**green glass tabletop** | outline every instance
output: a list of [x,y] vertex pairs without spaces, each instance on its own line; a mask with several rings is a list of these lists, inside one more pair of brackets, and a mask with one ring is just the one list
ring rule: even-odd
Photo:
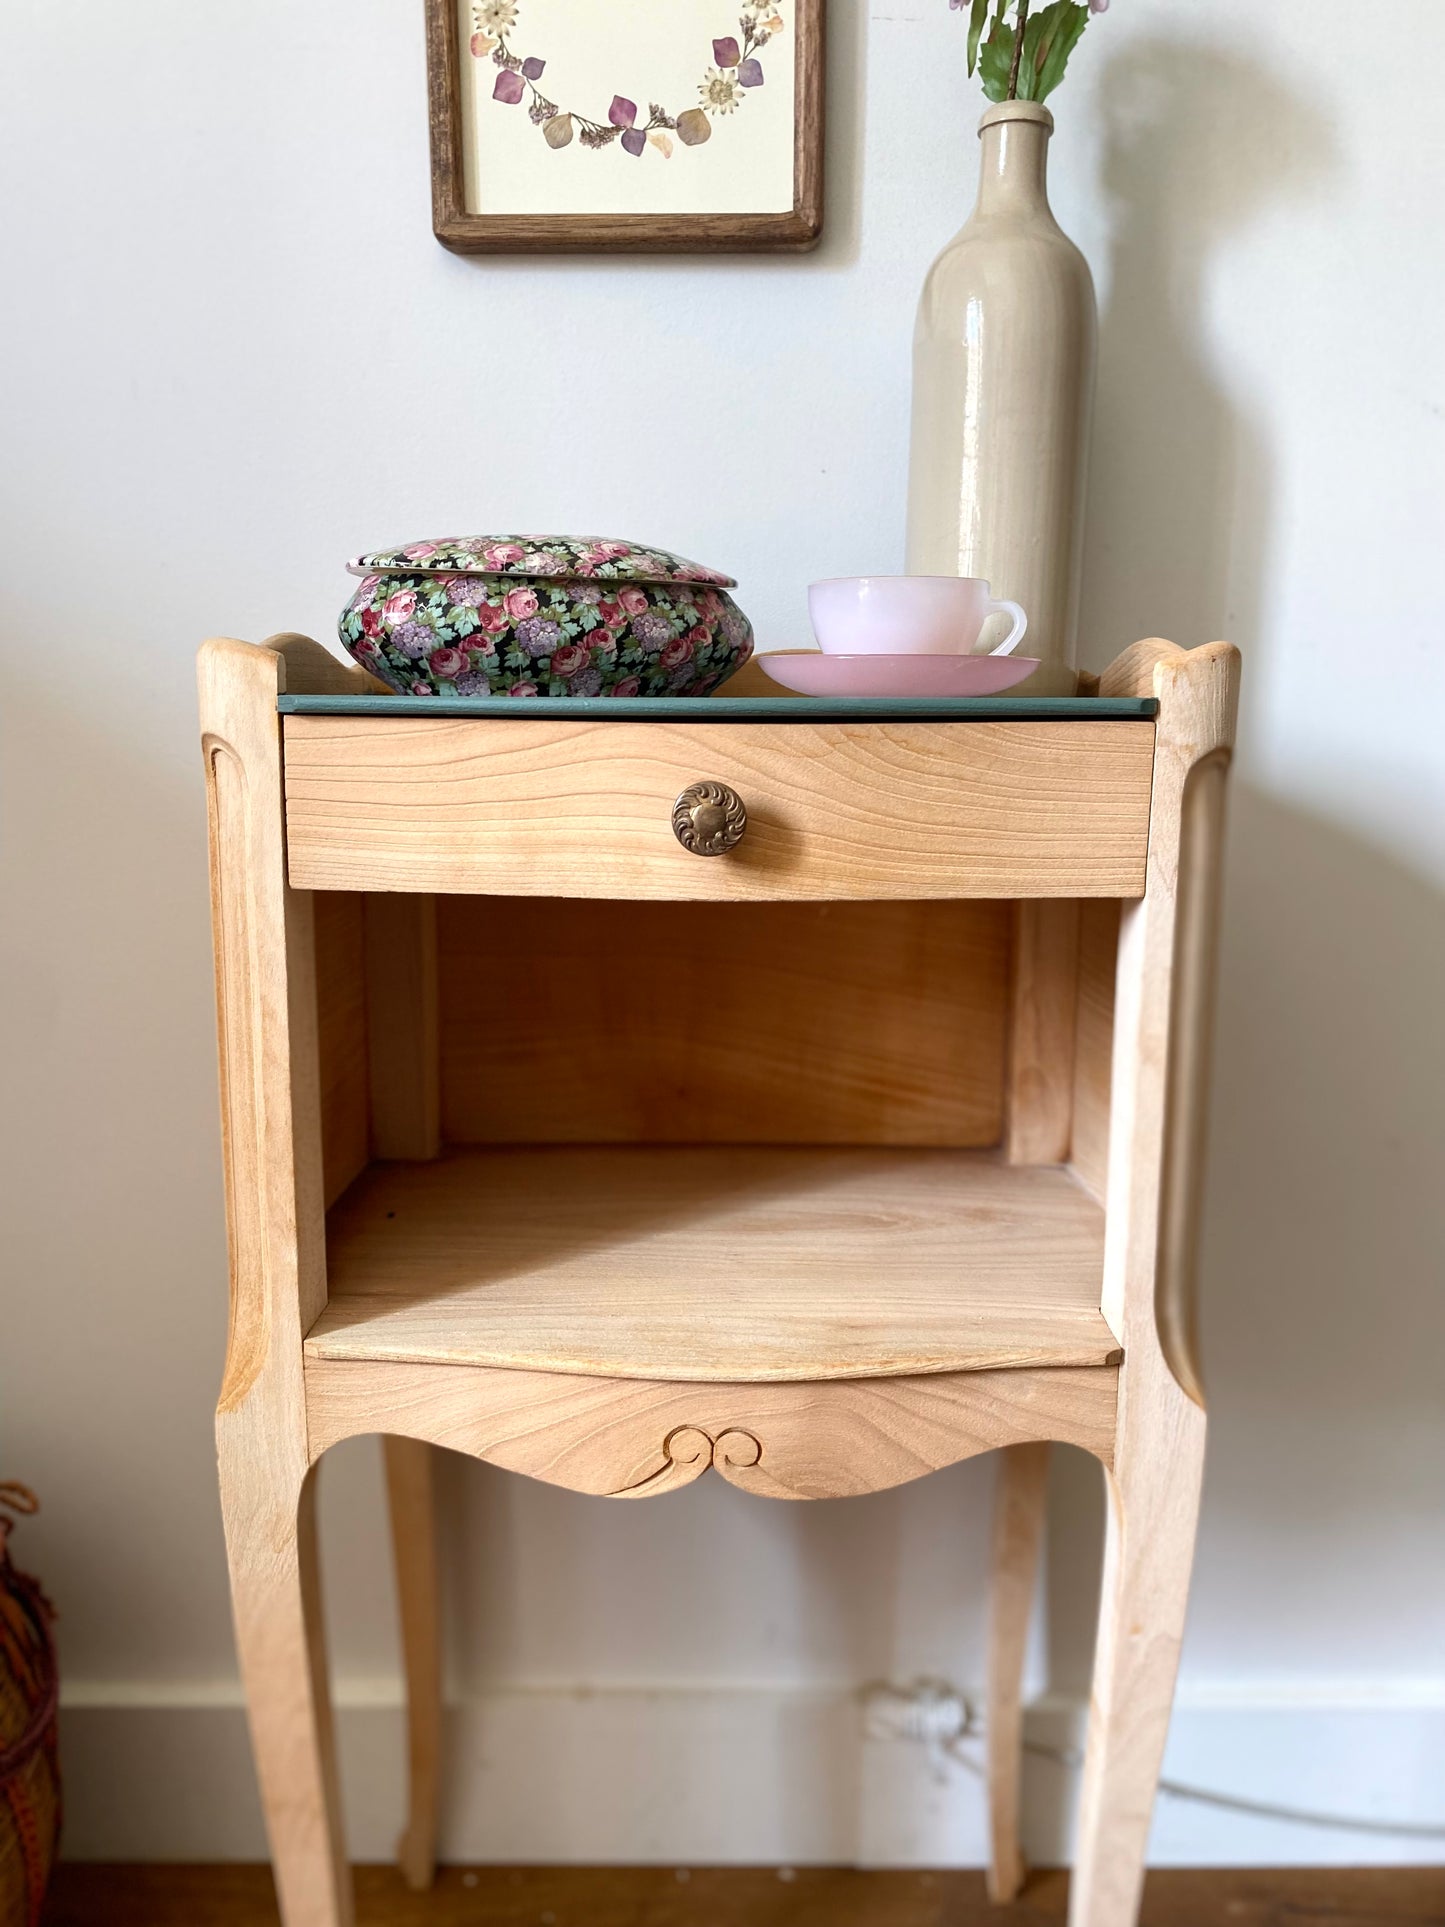
[[369,695],[281,695],[277,702],[282,714],[347,716],[358,715],[524,720],[621,721],[715,723],[808,723],[812,722],[1134,720],[1152,720],[1159,706],[1154,698],[1044,697],[765,698],[608,697],[425,697]]

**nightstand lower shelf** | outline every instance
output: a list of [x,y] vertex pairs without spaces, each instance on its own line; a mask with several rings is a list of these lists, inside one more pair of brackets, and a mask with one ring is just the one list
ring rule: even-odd
[[308,1365],[315,1359],[409,1361],[676,1382],[765,1383],[1118,1363],[1120,1346],[1099,1311],[1104,1223],[1101,1207],[1065,1169],[1010,1166],[991,1152],[779,1148],[540,1147],[453,1152],[433,1162],[372,1164],[333,1208],[328,1223],[328,1303],[304,1342]]

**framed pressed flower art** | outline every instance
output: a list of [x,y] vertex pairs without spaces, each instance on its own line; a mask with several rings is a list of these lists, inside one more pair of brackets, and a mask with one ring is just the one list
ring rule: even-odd
[[805,249],[817,242],[822,226],[824,0],[427,0],[434,232],[444,244],[459,251]]

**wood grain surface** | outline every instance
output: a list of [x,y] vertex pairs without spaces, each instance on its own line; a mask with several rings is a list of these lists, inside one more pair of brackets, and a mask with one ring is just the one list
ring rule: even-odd
[[1065,1171],[1007,1166],[995,1153],[838,1149],[614,1149],[586,1147],[453,1152],[430,1164],[374,1165],[331,1212],[328,1239],[329,1301],[305,1338],[308,1358],[419,1360],[686,1381],[808,1380],[971,1369],[1105,1364],[1119,1355],[1098,1308],[1103,1228],[1101,1209]]
[[[1010,908],[995,903],[688,904],[461,897],[439,900],[443,1132],[449,1143],[760,1142],[978,1147],[997,1144],[1001,1131]],[[504,1023],[489,1014],[494,988],[525,984],[525,996],[507,997]]]
[[[731,901],[1060,896],[1138,897],[1143,891],[1154,730],[1142,722],[666,724],[287,715],[284,720],[289,875],[296,888]],[[748,831],[729,855],[706,859],[685,851],[672,833],[671,808],[680,790],[703,778],[730,784],[748,807]]]
[[[394,1869],[366,1865],[357,1870],[359,1927],[648,1927],[1039,1927],[1064,1920],[1069,1879],[1060,1871],[1034,1875],[1020,1900],[1005,1907],[989,1903],[980,1873],[864,1872],[837,1869],[545,1868],[447,1868],[428,1895],[410,1894]],[[1141,1927],[1418,1927],[1438,1927],[1445,1918],[1445,1871],[1437,1869],[1154,1870],[1145,1883]],[[74,1866],[58,1868],[44,1927],[278,1927],[271,1872],[265,1866]]]
[[1005,1370],[806,1383],[670,1383],[449,1365],[310,1359],[306,1374],[310,1450],[316,1456],[341,1439],[381,1429],[483,1458],[496,1465],[594,1496],[638,1499],[676,1490],[713,1470],[744,1491],[778,1499],[820,1499],[886,1490],[990,1449],[1043,1438],[1077,1445],[1108,1463],[1116,1410],[1116,1368]]

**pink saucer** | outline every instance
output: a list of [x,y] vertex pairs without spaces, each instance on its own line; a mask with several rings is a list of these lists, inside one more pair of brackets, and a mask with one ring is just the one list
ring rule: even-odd
[[1040,659],[982,655],[908,654],[825,654],[818,652],[759,654],[755,659],[769,677],[788,689],[809,696],[894,697],[991,696],[1017,685],[1038,668]]

